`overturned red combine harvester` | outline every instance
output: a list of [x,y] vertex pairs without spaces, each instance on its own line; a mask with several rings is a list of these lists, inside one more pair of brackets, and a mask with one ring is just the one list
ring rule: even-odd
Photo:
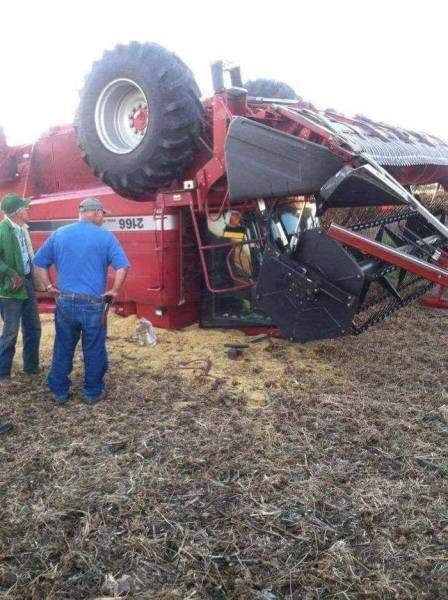
[[[268,80],[256,80],[243,85],[239,69],[218,63],[211,65],[215,95],[203,102],[191,72],[179,58],[158,45],[134,43],[106,53],[87,76],[74,126],[56,127],[31,146],[10,148],[0,139],[0,193],[15,191],[32,199],[31,232],[38,247],[52,230],[76,220],[79,201],[88,196],[98,197],[112,214],[104,225],[118,236],[133,265],[116,307],[118,314],[144,316],[161,328],[181,327],[199,320],[203,326],[273,328],[292,340],[304,341],[360,332],[433,289],[432,304],[446,307],[443,291],[448,284],[448,230],[445,224],[447,207],[436,192],[432,197],[416,195],[417,186],[435,183],[434,190],[448,186],[448,145],[434,137],[373,122],[364,117],[348,118],[333,111],[321,111],[299,98],[289,86]],[[50,298],[41,297],[42,309],[49,309]]]

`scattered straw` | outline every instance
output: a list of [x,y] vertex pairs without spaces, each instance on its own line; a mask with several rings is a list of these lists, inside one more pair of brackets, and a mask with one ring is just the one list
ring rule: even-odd
[[[43,376],[28,378],[16,371],[14,382],[0,390],[0,417],[15,421],[16,431],[0,439],[0,597],[5,598],[149,598],[153,599],[226,598],[267,600],[337,598],[440,598],[447,597],[448,547],[446,411],[448,385],[445,348],[439,344],[446,334],[447,321],[413,306],[363,336],[302,345],[271,339],[254,344],[237,331],[201,331],[195,326],[181,332],[156,331],[160,342],[154,348],[140,347],[131,340],[136,320],[110,320],[109,398],[92,408],[80,402],[81,372],[80,355],[76,357],[74,375],[75,396],[66,407],[55,407],[50,401]],[[52,322],[44,319],[43,365],[48,366],[51,352]],[[229,360],[224,343],[248,343],[239,360]]]

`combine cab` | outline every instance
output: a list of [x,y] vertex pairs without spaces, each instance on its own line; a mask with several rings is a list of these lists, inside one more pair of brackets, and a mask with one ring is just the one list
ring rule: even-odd
[[[299,342],[361,332],[435,287],[432,304],[444,307],[443,290],[448,284],[448,230],[445,224],[447,205],[438,194],[448,183],[448,144],[431,136],[375,123],[361,116],[351,119],[332,111],[320,111],[297,96],[288,85],[261,79],[243,85],[239,69],[216,63],[212,67],[215,96],[202,102],[191,71],[175,56],[156,44],[132,44],[115,48],[94,65],[81,96],[75,127],[58,127],[29,147],[9,148],[0,137],[0,191],[16,191],[32,198],[32,233],[38,246],[52,230],[76,219],[80,199],[96,195],[113,214],[104,225],[117,234],[133,264],[116,312],[144,316],[160,327],[180,327],[199,320],[205,326],[277,329],[284,336]],[[433,193],[418,197],[417,186],[432,184]],[[51,298],[41,297],[42,308],[51,309]]]

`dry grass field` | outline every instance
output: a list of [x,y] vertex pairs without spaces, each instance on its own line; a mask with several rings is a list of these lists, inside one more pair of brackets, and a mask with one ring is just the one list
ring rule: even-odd
[[[140,598],[163,599],[275,599],[448,598],[448,318],[414,305],[362,336],[298,345],[274,338],[255,342],[236,331],[204,331],[194,327],[181,331],[158,331],[159,342],[154,348],[140,347],[132,338],[136,320],[110,319],[108,399],[95,407],[83,406],[79,394],[82,375],[80,356],[76,356],[73,399],[64,407],[53,406],[46,389],[44,375],[28,379],[17,370],[11,384],[0,389],[0,418],[15,422],[15,431],[0,438],[0,598],[29,599]],[[49,366],[52,338],[52,320],[44,317],[43,366]],[[240,360],[229,360],[224,343],[247,343]]]

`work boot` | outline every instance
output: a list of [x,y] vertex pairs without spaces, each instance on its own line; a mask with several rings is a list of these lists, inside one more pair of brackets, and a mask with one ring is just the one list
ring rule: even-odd
[[44,369],[41,367],[37,367],[36,369],[30,370],[23,370],[24,374],[33,376],[34,375],[38,375],[43,373]]
[[106,395],[106,391],[102,392],[96,396],[92,396],[84,395],[83,398],[83,402],[88,405],[93,405],[99,402],[104,399]]
[[61,395],[53,394],[52,393],[52,397],[56,405],[63,405],[67,403],[69,401],[70,395],[70,394]]
[[8,433],[8,432],[12,431],[13,427],[13,424],[8,422],[3,422],[5,423],[0,422],[0,434]]

